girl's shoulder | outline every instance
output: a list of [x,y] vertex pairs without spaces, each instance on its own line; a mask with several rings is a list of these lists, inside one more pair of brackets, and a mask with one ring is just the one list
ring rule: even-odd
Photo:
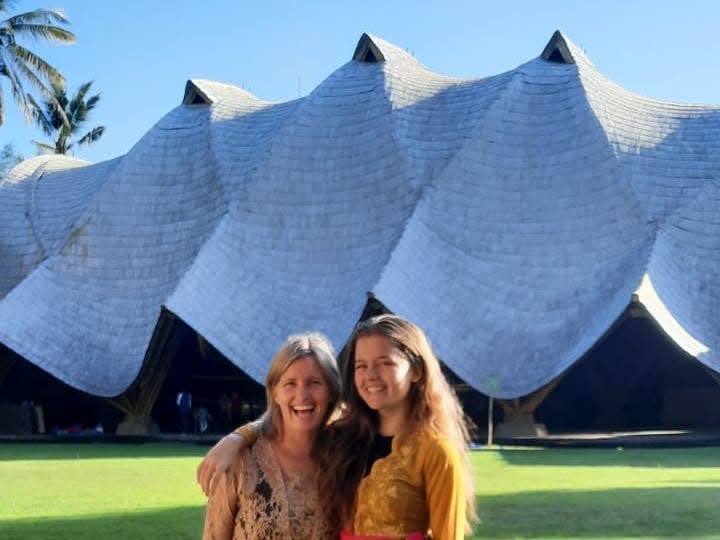
[[443,441],[449,441],[448,437],[434,429],[427,427],[418,427],[412,431],[405,437],[405,441],[413,444],[434,445],[442,442]]
[[457,449],[450,439],[443,434],[435,430],[428,428],[418,428],[408,435],[401,445],[413,449],[419,456],[434,460],[454,460],[458,458],[459,454]]

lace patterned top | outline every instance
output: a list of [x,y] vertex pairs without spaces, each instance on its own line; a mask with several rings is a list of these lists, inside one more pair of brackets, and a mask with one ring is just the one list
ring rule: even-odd
[[414,532],[429,533],[434,540],[460,540],[464,538],[465,517],[465,494],[463,464],[457,450],[446,438],[427,430],[417,430],[400,441],[396,436],[392,442],[392,450],[390,454],[375,461],[369,473],[361,482],[358,488],[353,526],[353,532],[357,535],[382,535],[392,538],[402,539]]
[[255,444],[240,455],[236,474],[219,483],[210,494],[207,507],[203,540],[329,540],[333,537],[319,509],[316,482],[316,471],[284,471],[280,466],[269,441],[261,435]]

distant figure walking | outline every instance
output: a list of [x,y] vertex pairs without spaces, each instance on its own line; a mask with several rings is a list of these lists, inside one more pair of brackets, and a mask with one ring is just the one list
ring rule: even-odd
[[206,433],[209,428],[209,422],[213,419],[209,412],[208,408],[204,406],[200,406],[196,412],[197,429],[196,431],[202,434]]
[[181,391],[177,394],[176,403],[178,407],[182,426],[182,433],[186,434],[190,433],[193,425],[192,404],[192,397],[189,392]]

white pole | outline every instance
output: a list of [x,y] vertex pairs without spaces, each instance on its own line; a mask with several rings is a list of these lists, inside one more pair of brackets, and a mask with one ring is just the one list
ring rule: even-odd
[[488,435],[487,440],[487,445],[489,446],[493,444],[493,408],[494,400],[493,395],[489,396],[488,419],[488,427],[487,431]]

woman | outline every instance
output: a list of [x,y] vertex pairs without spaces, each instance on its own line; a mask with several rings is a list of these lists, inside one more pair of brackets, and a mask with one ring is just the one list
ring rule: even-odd
[[[436,540],[462,539],[474,514],[474,497],[467,457],[468,436],[460,403],[441,371],[439,363],[421,329],[409,321],[393,315],[382,315],[360,323],[348,342],[343,377],[348,391],[346,407],[341,418],[320,433],[317,441],[320,469],[320,503],[331,526],[343,530],[342,538],[377,538],[400,539],[416,535],[428,535]],[[205,486],[214,468],[222,469],[227,460],[225,452],[231,453],[246,443],[231,438],[220,442],[198,469],[198,481]],[[251,440],[253,431],[243,428],[241,433]]]
[[319,510],[317,484],[318,467],[312,450],[316,437],[337,407],[340,395],[340,377],[331,344],[320,334],[290,336],[276,354],[270,366],[265,382],[268,408],[259,425],[257,439],[254,445],[237,456],[232,472],[215,483],[209,493],[203,539],[207,540],[236,539],[275,539],[292,540],[300,538],[328,539],[334,536],[325,517]]

